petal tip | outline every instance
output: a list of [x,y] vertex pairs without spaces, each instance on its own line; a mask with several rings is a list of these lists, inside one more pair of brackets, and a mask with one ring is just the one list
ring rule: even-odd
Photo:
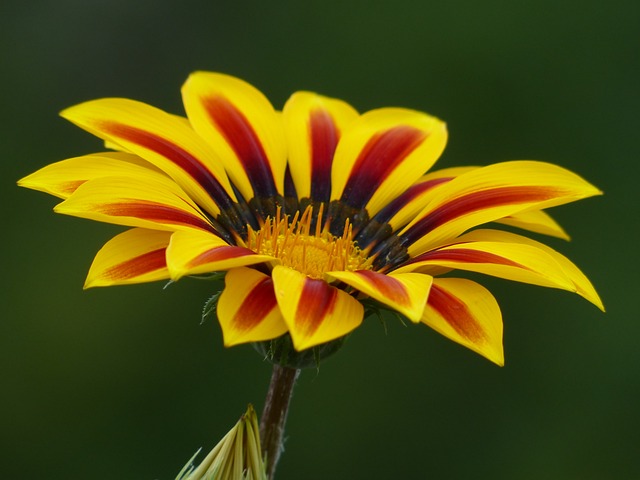
[[243,342],[240,336],[236,335],[232,335],[228,333],[225,329],[222,329],[223,335],[223,346],[226,348],[230,348],[238,345],[247,342],[246,340]]
[[59,112],[59,116],[69,121],[74,122],[77,113],[83,106],[92,102],[93,101],[87,101],[89,102],[84,102],[68,107],[64,109]]
[[599,309],[601,312],[606,313],[606,310],[604,305],[602,301],[599,296],[596,293],[594,296],[586,297],[585,298]]
[[103,287],[110,286],[113,284],[103,280],[105,279],[101,280],[99,276],[97,276],[92,272],[90,271],[83,285],[83,290],[86,290],[98,287]]
[[496,365],[500,367],[504,367],[505,365],[505,360],[503,347],[498,350],[495,350],[484,354],[485,358],[492,362]]

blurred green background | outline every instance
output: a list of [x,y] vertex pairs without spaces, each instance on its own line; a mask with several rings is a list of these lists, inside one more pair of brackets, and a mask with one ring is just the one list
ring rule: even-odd
[[261,1],[4,0],[0,8],[2,147],[1,175],[2,241],[0,479],[172,479],[198,447],[211,448],[252,401],[260,412],[271,369],[249,346],[224,350],[216,322],[200,323],[201,307],[217,286],[188,278],[164,290],[163,283],[82,291],[83,279],[97,249],[120,228],[52,214],[55,198],[15,187],[15,180],[51,162],[102,149],[98,140],[56,117],[61,108],[105,95],[134,98],[182,114],[179,88],[191,70],[216,70],[240,76],[261,89],[279,109],[291,92],[302,88],[345,99],[361,111],[380,106],[406,106],[434,114],[448,121],[451,141],[438,166],[484,164],[511,159],[541,159],[575,170],[607,194],[552,211],[574,238],[573,242],[547,241],[580,265],[596,285],[609,311],[605,315],[574,294],[491,279],[482,282],[498,297],[505,319],[506,366],[501,369],[422,326],[388,325],[388,333],[372,318],[351,337],[347,347],[316,371],[304,371],[294,397],[278,479],[469,478],[516,479],[640,479],[640,319],[638,313],[638,148],[640,5],[636,0],[474,1],[265,2]]

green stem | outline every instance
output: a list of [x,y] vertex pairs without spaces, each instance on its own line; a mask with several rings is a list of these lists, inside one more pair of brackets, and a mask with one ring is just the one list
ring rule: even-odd
[[286,420],[294,386],[301,370],[274,364],[270,384],[260,422],[260,431],[261,445],[266,461],[267,475],[269,479],[273,480],[276,466],[283,448],[283,439]]

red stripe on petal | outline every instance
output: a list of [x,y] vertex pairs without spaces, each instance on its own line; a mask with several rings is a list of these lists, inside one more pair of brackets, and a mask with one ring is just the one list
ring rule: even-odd
[[383,223],[385,223],[393,217],[398,211],[422,194],[431,189],[439,185],[447,182],[453,179],[453,177],[442,177],[413,185],[402,194],[394,199],[377,214],[375,215],[374,220]]
[[427,215],[407,230],[403,235],[408,243],[412,243],[436,228],[464,215],[481,210],[502,206],[523,203],[541,202],[558,196],[563,193],[556,188],[532,186],[517,186],[515,187],[502,187],[474,192],[453,199],[449,202],[442,205]]
[[257,284],[247,295],[234,316],[233,321],[233,328],[241,332],[246,331],[251,329],[261,322],[277,305],[277,301],[274,292],[272,279],[269,277]]
[[331,168],[335,151],[337,146],[340,135],[337,127],[333,119],[329,113],[322,109],[316,109],[310,113],[309,130],[311,145],[311,161],[312,165],[311,180],[311,198],[317,201],[328,201],[330,196],[331,188]]
[[428,300],[428,304],[443,317],[444,320],[461,336],[475,344],[486,341],[486,337],[485,333],[475,320],[472,314],[464,303],[460,299],[434,284],[431,289]]
[[[354,240],[364,249],[372,245],[372,242],[380,242],[391,235],[391,230],[386,230],[387,223],[403,208],[412,202],[421,195],[431,189],[439,185],[447,182],[453,179],[453,177],[442,177],[413,185],[402,194],[391,201],[379,212],[372,219],[363,229],[358,232]],[[404,226],[405,225],[397,225],[396,230]]]
[[275,184],[267,156],[259,137],[246,117],[227,98],[220,96],[212,96],[203,99],[203,104],[208,114],[235,153],[242,164],[256,195],[263,196],[271,196],[276,194]]
[[101,122],[100,126],[106,133],[118,137],[152,151],[166,158],[183,170],[205,189],[222,209],[231,208],[233,204],[227,193],[210,171],[194,156],[169,140],[144,130],[114,122]]
[[333,312],[336,304],[338,291],[330,286],[322,280],[306,278],[297,308],[295,321],[297,326],[305,336],[310,336],[317,330],[325,317]]
[[167,267],[166,262],[165,248],[161,248],[144,254],[111,267],[105,271],[101,276],[112,280],[125,280],[141,276]]
[[378,188],[391,173],[397,168],[399,164],[429,136],[424,132],[410,126],[402,125],[375,135],[367,142],[356,161],[353,167],[343,193],[342,200],[354,208],[363,208]]
[[405,287],[402,283],[395,279],[386,275],[366,270],[363,270],[355,272],[359,275],[364,278],[386,297],[396,304],[406,306],[410,305],[411,301],[408,293]]
[[441,261],[450,262],[473,263],[480,263],[497,264],[527,269],[527,267],[499,255],[487,252],[461,248],[450,248],[452,249],[430,251],[417,256],[407,263],[408,264],[424,261]]
[[198,266],[219,261],[227,260],[255,254],[252,250],[243,247],[231,246],[224,246],[211,249],[199,255],[190,261],[187,266],[189,268],[194,268]]
[[183,211],[164,205],[151,202],[139,201],[133,201],[98,205],[94,207],[95,211],[111,216],[118,217],[131,217],[165,224],[178,225],[188,225],[208,231],[213,231],[212,226],[203,219]]

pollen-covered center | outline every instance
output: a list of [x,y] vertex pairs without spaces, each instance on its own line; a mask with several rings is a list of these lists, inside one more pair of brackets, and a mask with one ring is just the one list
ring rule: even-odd
[[343,234],[339,237],[331,234],[326,227],[322,227],[322,214],[323,208],[321,204],[315,223],[313,219],[313,207],[307,207],[301,215],[298,211],[292,218],[287,215],[281,215],[279,209],[274,218],[268,217],[260,229],[256,231],[249,227],[248,232],[247,247],[259,254],[269,255],[279,259],[284,266],[290,267],[312,278],[321,279],[327,271],[349,271],[370,269],[372,262],[352,239],[352,226],[348,219],[345,223]]

